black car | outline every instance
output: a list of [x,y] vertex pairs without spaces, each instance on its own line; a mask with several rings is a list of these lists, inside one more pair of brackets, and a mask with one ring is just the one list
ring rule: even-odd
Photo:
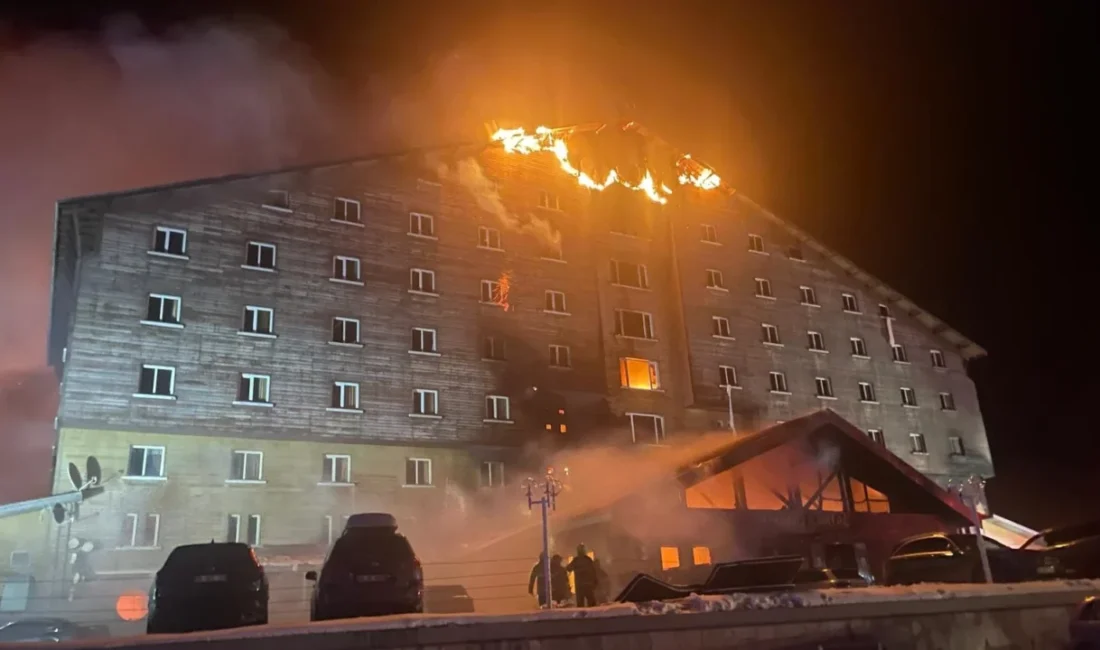
[[157,573],[150,591],[147,630],[148,634],[201,631],[267,624],[269,588],[265,573],[251,547],[242,543],[212,543],[188,545],[175,548]]
[[860,575],[858,571],[849,569],[805,568],[798,571],[793,580],[796,589],[814,589],[855,588],[866,587],[871,584],[864,576]]
[[1100,650],[1100,599],[1094,596],[1086,599],[1078,608],[1070,623],[1070,642],[1069,649],[1074,650]]
[[423,575],[421,565],[407,539],[397,532],[397,521],[392,515],[381,513],[364,513],[350,517],[341,536],[337,539],[324,564],[319,577],[316,571],[307,572],[306,579],[315,582],[311,607],[311,620],[315,621],[408,613],[421,613],[424,609]]
[[[985,581],[977,540],[973,534],[963,534],[930,533],[909,538],[901,542],[894,550],[886,564],[886,583],[892,585],[905,585],[925,582],[962,583]],[[984,541],[993,581],[998,583],[1023,581],[1035,579],[1038,554],[1010,548],[986,537]]]
[[109,635],[106,626],[89,626],[75,624],[63,619],[47,618],[36,618],[19,620],[0,625],[0,643],[12,643],[35,642],[57,643],[65,641],[108,637]]
[[1059,578],[1070,579],[1075,578],[1100,579],[1100,520],[1044,530],[1026,541],[1020,549],[1033,551],[1042,555],[1037,569],[1040,578]]

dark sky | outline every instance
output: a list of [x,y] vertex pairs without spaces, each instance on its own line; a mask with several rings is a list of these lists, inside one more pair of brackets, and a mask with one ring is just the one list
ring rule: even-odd
[[[716,3],[563,3],[533,11],[510,3],[461,3],[442,11],[431,3],[319,2],[38,3],[0,20],[0,50],[23,55],[34,70],[22,79],[59,76],[64,84],[20,105],[0,99],[0,127],[27,133],[95,112],[35,178],[44,197],[0,215],[0,242],[21,240],[48,264],[49,204],[55,197],[330,155],[364,152],[388,140],[406,143],[483,137],[482,123],[578,122],[634,117],[718,168],[731,184],[812,233],[987,348],[990,357],[973,365],[998,474],[989,487],[996,510],[1034,526],[1100,514],[1095,498],[1096,426],[1085,417],[1099,391],[1100,346],[1091,341],[1088,314],[1097,279],[1086,223],[1096,210],[1086,199],[1088,161],[1097,144],[1096,104],[1098,5],[1093,3],[811,1]],[[290,147],[259,158],[228,159],[219,145],[240,136],[232,119],[172,112],[163,91],[134,90],[132,71],[103,79],[75,65],[33,67],[37,56],[62,42],[72,64],[72,43],[117,45],[140,28],[117,20],[119,13],[137,17],[152,58],[167,41],[179,87],[223,88],[193,111],[233,111],[297,93],[308,76],[313,114],[297,105],[260,121]],[[103,131],[117,116],[116,104],[134,112],[117,129],[131,138],[111,147],[119,161],[142,160],[142,171],[120,161],[100,176],[87,173],[87,161],[105,155],[85,133]],[[216,139],[187,133],[188,142],[150,150],[148,145],[173,129],[177,119],[218,128]],[[208,57],[209,32],[225,25],[248,42],[234,42]],[[10,325],[6,339],[0,317],[0,345],[39,345],[36,332]],[[0,170],[38,169],[9,150],[0,155]],[[304,115],[323,115],[325,130],[295,130]],[[245,80],[271,73],[274,80],[253,97]],[[131,102],[98,92],[114,82]],[[59,161],[71,172],[57,185],[50,181]],[[21,123],[42,114],[52,116],[36,130]],[[7,75],[29,65],[8,57]],[[210,76],[226,57],[226,77]],[[66,95],[75,83],[87,93]],[[31,295],[32,311],[45,303]],[[160,104],[144,111],[148,96]]]

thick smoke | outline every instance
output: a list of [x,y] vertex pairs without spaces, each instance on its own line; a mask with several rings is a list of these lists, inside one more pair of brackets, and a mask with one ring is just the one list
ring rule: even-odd
[[441,178],[456,181],[471,193],[480,209],[493,215],[504,228],[517,233],[532,235],[544,244],[555,247],[560,244],[561,234],[549,221],[530,213],[523,217],[513,214],[504,204],[496,184],[486,176],[480,164],[474,158],[466,158],[457,162],[453,169],[444,163],[440,163],[437,170]]

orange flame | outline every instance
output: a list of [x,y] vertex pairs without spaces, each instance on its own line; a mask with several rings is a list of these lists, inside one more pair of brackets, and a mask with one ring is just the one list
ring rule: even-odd
[[499,291],[499,296],[493,296],[496,300],[497,304],[505,311],[509,311],[510,307],[508,300],[510,289],[510,285],[511,275],[509,271],[504,271],[498,279]]
[[[563,171],[576,178],[581,186],[592,190],[601,191],[615,183],[629,189],[642,192],[651,200],[662,205],[667,203],[667,196],[672,194],[672,190],[664,184],[657,184],[651,172],[647,170],[639,184],[633,184],[621,178],[615,169],[610,170],[606,178],[601,183],[573,166],[569,159],[569,152],[565,137],[568,132],[560,130],[556,131],[544,126],[539,126],[532,135],[522,128],[498,129],[492,136],[492,141],[500,142],[507,153],[526,155],[542,151],[550,152],[554,155]],[[720,178],[710,169],[692,160],[689,154],[684,154],[675,164],[679,172],[679,184],[690,185],[703,190],[712,190],[719,186]]]

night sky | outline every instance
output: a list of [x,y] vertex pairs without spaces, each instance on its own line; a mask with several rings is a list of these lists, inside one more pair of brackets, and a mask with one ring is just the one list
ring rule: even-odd
[[[719,170],[729,183],[823,241],[986,348],[990,357],[972,365],[998,474],[989,487],[995,511],[1035,527],[1100,515],[1094,495],[1098,427],[1086,417],[1099,390],[1100,349],[1088,318],[1098,279],[1086,224],[1097,209],[1086,199],[1088,162],[1097,146],[1095,86],[1100,5],[1093,3],[820,2],[678,3],[654,10],[648,3],[564,3],[535,10],[516,8],[530,3],[458,3],[442,12],[429,3],[322,2],[40,2],[0,17],[0,189],[0,303],[24,305],[18,323],[0,315],[0,371],[43,363],[52,201],[63,196],[361,153],[387,146],[476,140],[489,119],[505,125],[636,119]],[[132,69],[81,68],[87,48],[114,47],[137,37],[146,48],[126,60],[163,57],[173,71],[156,83],[216,90],[211,99],[176,111],[164,86],[136,87],[150,82]],[[262,125],[263,155],[231,157],[225,146]],[[257,107],[273,97],[290,103],[275,116]],[[16,252],[32,272],[14,283]],[[309,101],[294,98],[308,78]],[[271,74],[263,87],[241,81]]]

